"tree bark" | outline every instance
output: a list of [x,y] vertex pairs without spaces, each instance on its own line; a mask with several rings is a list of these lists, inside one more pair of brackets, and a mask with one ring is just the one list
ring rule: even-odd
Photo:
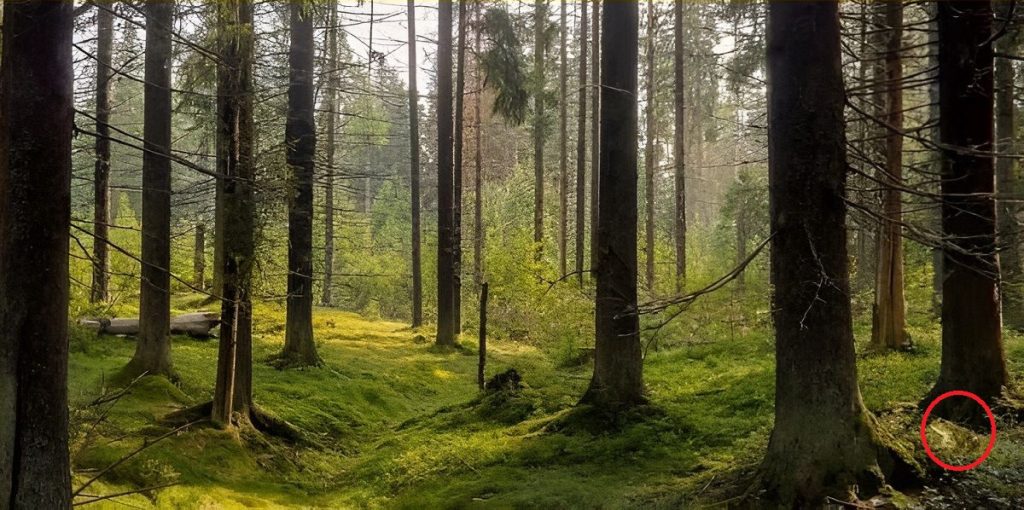
[[[1024,278],[1021,265],[1019,225],[1018,220],[1020,187],[1015,156],[1017,152],[1015,121],[1016,117],[1014,96],[1015,72],[1013,62],[1005,58],[996,59],[995,79],[997,83],[996,92],[996,109],[997,149],[1000,156],[996,161],[996,188],[999,198],[997,205],[1000,261],[1001,273],[1000,289],[1003,313],[1003,324],[1007,328],[1019,331],[1024,329]],[[1018,50],[1016,29],[1012,28],[998,42],[1002,53],[1014,55]],[[1004,19],[1014,14],[1009,3],[1000,3],[999,17]],[[1013,24],[1012,20],[1003,22]]]
[[567,0],[561,0],[560,13],[560,31],[559,106],[559,129],[560,133],[559,154],[559,210],[558,253],[559,275],[563,277],[567,272],[568,226],[568,187],[569,183],[568,172],[568,96],[567,27]]
[[[474,107],[475,136],[474,141],[474,265],[473,272],[475,285],[479,288],[484,282],[483,272],[484,268],[483,254],[485,238],[485,234],[482,213],[483,215],[482,158],[482,111],[483,91],[485,86],[482,69],[478,58],[476,70],[476,89]],[[474,54],[480,56],[482,49],[482,30],[475,30]],[[475,6],[477,22],[482,24],[483,18],[483,7],[481,2],[477,2]]]
[[421,257],[420,196],[420,157],[419,124],[419,95],[417,85],[417,68],[418,56],[416,47],[415,0],[408,0],[408,40],[409,62],[409,107],[410,129],[410,177],[411,209],[412,307],[412,327],[416,328],[422,325],[422,280]]
[[685,47],[683,26],[684,0],[675,0],[673,5],[674,19],[673,35],[674,39],[674,134],[673,143],[675,179],[675,211],[674,216],[676,292],[680,293],[685,289],[686,273],[686,234],[687,230],[686,213],[686,149],[685,142],[686,122]]
[[[938,70],[938,11],[937,2],[926,3],[926,13],[930,21],[928,25],[928,42],[930,49],[927,62],[929,68],[936,69],[930,77],[930,83],[928,88],[929,108],[929,123],[932,127],[928,131],[928,138],[936,148],[940,145],[940,113],[939,104],[940,100]],[[944,259],[942,246],[932,247],[931,254],[933,274],[932,279],[932,311],[937,318],[941,316],[942,289],[945,278]],[[942,223],[941,200],[935,200],[929,218],[931,228],[936,232],[942,232]],[[932,154],[932,162],[929,166],[929,171],[934,175],[941,175],[943,164],[938,154]],[[933,185],[929,190],[933,193],[941,193],[941,182]]]
[[774,2],[769,4],[767,43],[769,90],[769,188],[771,227],[774,234],[771,246],[771,279],[774,289],[772,309],[776,336],[776,387],[775,420],[761,474],[766,497],[784,507],[818,506],[828,496],[847,498],[854,487],[869,496],[881,487],[886,456],[874,430],[873,419],[863,405],[858,387],[850,305],[844,204],[846,161],[843,118],[844,100],[837,2]]
[[437,85],[438,183],[438,260],[437,279],[438,319],[436,344],[445,347],[455,346],[456,340],[454,285],[456,267],[454,257],[454,189],[452,81],[452,0],[440,0],[438,15]]
[[544,166],[544,148],[545,136],[544,121],[545,61],[545,29],[547,25],[547,9],[546,0],[535,0],[534,15],[534,122],[533,130],[534,144],[534,171],[535,175],[534,206],[534,227],[535,257],[540,260],[543,250],[544,189],[545,185]]
[[577,129],[575,223],[575,269],[579,285],[583,284],[586,219],[586,145],[587,91],[588,43],[588,0],[581,0],[579,68],[578,73],[578,106]]
[[328,19],[329,25],[327,33],[328,73],[327,87],[325,105],[327,112],[325,152],[327,167],[324,173],[325,196],[324,213],[324,266],[323,289],[321,302],[325,307],[333,304],[332,295],[333,285],[335,240],[334,227],[335,217],[334,176],[337,171],[336,160],[337,100],[340,87],[340,65],[338,51],[338,6],[336,0],[331,0],[327,5],[330,11]]
[[142,374],[176,377],[172,366],[169,328],[170,316],[170,272],[171,160],[170,161],[172,106],[171,89],[172,67],[172,31],[175,5],[172,1],[146,3],[145,95],[144,102],[144,144],[146,151],[143,155],[142,228],[141,256],[140,331],[134,356],[122,373],[128,380]]
[[656,19],[653,0],[648,0],[647,11],[646,72],[645,138],[646,142],[644,159],[645,169],[645,277],[646,289],[652,293],[655,289],[655,235],[654,222],[655,176],[656,115],[655,102],[655,27]]
[[228,426],[233,412],[246,417],[252,406],[252,337],[251,278],[255,256],[255,219],[254,186],[255,172],[253,102],[253,4],[248,0],[229,0],[218,4],[221,30],[222,59],[220,72],[223,107],[219,124],[222,139],[228,142],[225,152],[225,173],[221,176],[223,195],[222,204],[225,216],[233,220],[223,228],[223,280],[220,336],[216,378],[211,415],[213,422]]
[[206,228],[204,223],[198,223],[195,228],[193,263],[193,285],[198,289],[206,289],[205,269],[206,267],[205,260],[205,234]]
[[592,380],[582,402],[607,411],[619,411],[645,403],[637,301],[637,140],[638,44],[639,3],[633,2],[610,2],[605,5],[602,18],[601,109],[601,163],[598,261],[597,265],[595,366]]
[[286,366],[307,366],[319,364],[312,324],[312,246],[313,182],[316,140],[314,113],[314,96],[313,21],[312,6],[304,0],[292,0],[290,6],[290,30],[288,108],[286,131],[287,162],[291,170],[291,195],[289,201],[288,293],[285,342],[280,361]]
[[461,334],[461,299],[462,249],[462,207],[465,116],[465,79],[466,27],[468,20],[466,6],[466,0],[459,0],[458,17],[457,69],[455,99],[455,131],[453,143],[454,170],[453,175],[454,190],[453,195],[453,240],[452,247],[454,251],[453,307],[455,332],[457,336]]
[[906,332],[906,306],[904,290],[903,242],[901,229],[902,209],[900,188],[903,184],[902,173],[903,134],[898,132],[903,130],[903,79],[901,54],[903,26],[903,6],[901,0],[883,4],[887,29],[885,57],[885,118],[889,128],[885,132],[886,172],[879,172],[881,190],[881,223],[879,227],[877,264],[873,313],[872,346],[877,349],[904,349],[909,347],[910,340]]
[[108,300],[109,267],[108,247],[110,212],[110,197],[109,182],[111,153],[109,120],[111,109],[110,94],[113,71],[112,64],[113,19],[112,5],[103,4],[97,8],[96,98],[96,124],[94,186],[93,256],[93,275],[90,299],[94,304]]
[[0,200],[0,507],[15,509],[69,508],[71,490],[69,457],[67,372],[68,336],[70,189],[73,115],[72,22],[73,5],[69,2],[28,1],[4,4],[3,31],[18,37],[4,37],[0,73]]
[[[942,184],[945,276],[942,305],[942,353],[940,374],[928,400],[953,389],[970,391],[989,402],[1000,396],[1008,380],[1001,333],[1000,301],[998,288],[999,259],[996,253],[993,143],[993,93],[992,8],[989,2],[949,1],[938,5],[940,86],[940,134],[943,151],[943,177]],[[935,408],[936,416],[961,421],[977,417],[976,406],[965,399],[946,399]]]
[[591,226],[590,249],[591,254],[590,269],[595,270],[599,259],[598,248],[598,230],[600,189],[600,113],[601,103],[600,77],[601,65],[600,61],[601,33],[601,20],[600,16],[601,6],[601,0],[593,0],[593,7],[591,29],[591,105],[591,181],[590,214]]

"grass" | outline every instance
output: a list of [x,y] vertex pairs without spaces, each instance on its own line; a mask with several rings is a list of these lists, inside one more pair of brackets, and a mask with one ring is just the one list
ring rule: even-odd
[[[489,375],[513,367],[523,375],[525,388],[517,394],[478,395],[475,382],[476,358],[473,347],[442,353],[416,336],[433,337],[429,331],[411,331],[404,324],[368,320],[337,310],[317,310],[314,324],[324,367],[279,371],[262,362],[280,349],[283,339],[283,309],[269,304],[257,307],[255,321],[255,402],[305,431],[317,445],[298,447],[275,440],[210,429],[187,430],[157,444],[108,473],[84,492],[94,496],[174,483],[172,487],[91,505],[96,508],[152,507],[167,508],[672,508],[709,505],[726,498],[743,473],[756,465],[765,448],[773,414],[774,346],[762,313],[751,313],[727,324],[701,319],[721,304],[712,303],[687,313],[696,326],[683,325],[644,361],[652,407],[617,419],[610,429],[574,406],[590,378],[590,365],[567,366],[558,349],[495,338],[489,345]],[[174,410],[210,399],[215,367],[216,342],[175,337],[172,356],[181,379],[177,386],[158,378],[144,378],[114,405],[89,406],[96,397],[112,390],[103,383],[132,356],[133,340],[98,336],[75,329],[72,341],[70,397],[73,411],[76,486],[143,443],[167,432],[156,419]],[[916,437],[918,413],[907,408],[925,394],[938,372],[939,343],[933,320],[920,311],[911,313],[911,328],[917,347],[913,352],[862,356],[858,363],[864,401],[893,433],[917,445],[916,454],[924,456]],[[1005,426],[990,460],[980,469],[909,497],[978,502],[991,507],[1023,497],[1024,432]],[[939,446],[950,455],[968,455],[977,442],[970,433],[933,423],[936,437],[957,437]],[[1007,341],[1012,372],[1024,374],[1024,339],[1011,335]],[[865,327],[858,322],[858,340],[866,341]]]

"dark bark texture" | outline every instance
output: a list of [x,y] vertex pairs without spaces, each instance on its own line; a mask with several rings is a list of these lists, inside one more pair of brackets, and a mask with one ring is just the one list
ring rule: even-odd
[[686,149],[685,144],[686,122],[685,47],[683,23],[684,19],[684,0],[675,0],[673,5],[674,21],[673,31],[674,45],[673,61],[674,65],[674,128],[673,149],[675,189],[675,210],[674,215],[676,291],[680,292],[685,288],[686,272],[686,236],[687,232],[686,211]]
[[111,111],[110,94],[113,71],[112,64],[113,19],[112,4],[103,3],[97,7],[96,95],[96,123],[94,187],[93,254],[93,275],[90,299],[94,303],[108,300],[109,269],[108,252],[108,238],[110,215],[110,194],[109,185],[111,152],[109,119]]
[[[67,396],[70,192],[73,111],[72,28],[72,4],[68,2],[30,1],[4,4],[3,64],[0,73],[0,204],[0,508],[35,510],[69,508],[71,491],[68,445],[68,400]],[[28,289],[46,289],[38,292],[24,292]]]
[[225,216],[233,220],[223,225],[223,251],[221,324],[215,388],[211,414],[214,422],[227,426],[234,412],[245,416],[252,408],[252,341],[251,278],[255,256],[255,221],[254,182],[255,176],[252,63],[253,59],[253,5],[247,0],[232,0],[218,3],[218,14],[220,18],[222,57],[219,89],[224,96],[218,126],[221,138],[226,141],[224,171],[222,178],[222,204]]
[[140,309],[140,331],[134,356],[125,369],[123,376],[129,379],[141,374],[175,377],[171,361],[170,318],[170,276],[171,162],[170,158],[172,102],[171,92],[172,66],[172,29],[175,6],[172,1],[145,3],[146,15],[145,83],[144,90],[144,141],[143,168]]
[[335,238],[334,229],[335,218],[334,177],[338,170],[335,162],[336,156],[336,138],[338,111],[337,100],[341,85],[339,64],[338,37],[339,26],[338,13],[338,3],[334,0],[327,3],[329,9],[327,46],[329,75],[326,86],[325,108],[327,113],[326,132],[326,170],[324,174],[325,193],[324,198],[324,272],[321,302],[324,306],[331,306],[333,302],[332,296],[333,286]]
[[578,283],[582,285],[583,281],[585,254],[586,210],[586,177],[587,173],[586,164],[586,149],[587,135],[586,131],[587,103],[588,36],[589,25],[588,8],[588,0],[581,0],[580,5],[581,10],[580,19],[580,47],[578,77],[578,95],[576,165],[575,230],[575,264],[574,269],[577,274]]
[[838,4],[834,2],[770,2],[768,26],[769,127],[769,182],[771,227],[774,234],[771,246],[771,280],[774,288],[772,309],[776,335],[776,394],[774,427],[761,472],[766,497],[785,507],[807,507],[821,505],[827,495],[848,498],[853,487],[872,495],[883,481],[882,454],[870,414],[865,410],[858,387],[850,305],[844,204],[846,161],[844,133],[844,90],[840,61]]
[[582,401],[604,410],[618,411],[646,403],[642,373],[642,357],[637,310],[637,146],[638,37],[639,5],[634,2],[615,2],[605,4],[602,19],[601,120],[600,187],[596,306],[596,334],[594,375]]
[[410,126],[410,180],[411,202],[411,231],[412,313],[412,327],[418,327],[422,325],[422,278],[421,259],[420,162],[419,117],[419,94],[417,84],[417,65],[418,57],[416,41],[415,8],[415,0],[408,0],[408,35],[409,67],[409,104]]
[[290,366],[308,366],[319,364],[312,324],[313,289],[312,258],[313,181],[315,160],[316,138],[314,115],[314,76],[313,7],[304,0],[292,0],[290,7],[290,30],[288,108],[285,138],[288,165],[291,170],[291,180],[288,215],[289,220],[288,281],[287,311],[285,343],[281,358],[282,364]]
[[[999,291],[999,261],[996,252],[994,187],[993,128],[994,94],[992,32],[992,8],[989,2],[952,1],[938,3],[940,101],[940,137],[943,148],[942,189],[945,275],[942,305],[942,353],[940,374],[929,398],[953,389],[970,391],[990,402],[1001,394],[1008,379],[1002,340]],[[959,420],[977,416],[975,404],[965,399],[947,399],[935,408],[936,416]]]
[[438,318],[436,343],[441,346],[454,346],[456,339],[454,290],[455,268],[453,240],[454,172],[453,149],[452,62],[452,0],[443,0],[439,3],[438,28],[438,51],[437,55],[438,69],[437,85],[438,183],[438,264],[437,274]]

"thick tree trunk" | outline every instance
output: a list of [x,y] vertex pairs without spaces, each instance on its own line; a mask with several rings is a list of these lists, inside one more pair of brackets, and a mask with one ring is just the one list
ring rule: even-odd
[[292,181],[288,212],[289,219],[288,288],[285,344],[281,357],[282,364],[288,366],[306,366],[319,364],[312,324],[312,306],[313,302],[312,255],[313,180],[316,140],[314,113],[314,97],[313,18],[312,5],[303,0],[292,0],[290,6],[291,15],[290,30],[288,109],[286,133],[287,162],[291,170]]
[[567,0],[562,0],[560,8],[560,31],[559,107],[559,129],[560,133],[559,154],[559,213],[558,252],[559,276],[565,275],[567,271],[568,227],[568,187],[569,183],[568,172],[568,85],[567,38]]
[[325,104],[327,112],[325,153],[327,166],[324,176],[325,193],[324,208],[324,273],[321,303],[325,306],[333,305],[332,294],[333,286],[335,238],[334,230],[335,214],[334,179],[337,168],[335,163],[336,149],[337,115],[338,117],[337,100],[338,94],[341,87],[338,50],[338,6],[336,0],[332,0],[327,4],[330,11],[327,42],[328,46],[328,78]]
[[455,132],[453,142],[454,169],[453,174],[454,189],[453,194],[453,238],[454,262],[453,299],[454,323],[456,335],[461,335],[461,310],[462,242],[462,212],[463,176],[465,117],[465,65],[467,18],[466,0],[461,0],[458,5],[458,18],[457,69],[455,99]]
[[218,4],[222,38],[221,89],[224,94],[219,129],[223,130],[221,137],[230,143],[226,149],[225,172],[222,178],[224,216],[232,219],[223,229],[223,278],[220,338],[216,378],[211,417],[216,424],[229,425],[233,412],[246,417],[252,406],[251,278],[255,256],[255,222],[254,181],[255,177],[252,64],[253,60],[253,6],[249,0],[230,0]]
[[673,145],[675,177],[675,206],[674,219],[676,292],[680,293],[685,289],[686,273],[686,233],[687,229],[686,214],[686,149],[685,142],[686,122],[685,53],[683,25],[684,0],[675,0],[673,8],[674,16],[673,36],[674,40],[674,132]]
[[70,191],[73,113],[72,4],[68,2],[30,1],[4,3],[3,32],[19,36],[3,38],[3,56],[0,74],[0,202],[0,509],[69,509],[71,489],[68,444],[68,401],[67,397]]
[[[943,151],[943,229],[947,244],[945,248],[945,276],[942,306],[942,358],[939,378],[928,398],[933,398],[949,390],[967,390],[990,402],[1000,396],[1008,380],[1001,333],[1000,303],[998,290],[999,260],[996,254],[993,143],[993,89],[992,8],[989,2],[952,1],[939,3],[940,128]],[[946,399],[934,410],[937,416],[958,420],[977,418],[976,406],[965,399]]]
[[540,260],[543,250],[544,208],[544,189],[545,185],[544,166],[544,147],[545,137],[544,128],[545,56],[545,28],[547,24],[547,9],[546,0],[535,0],[534,11],[534,70],[533,74],[534,86],[534,123],[533,127],[535,188],[534,193],[534,240],[537,260]]
[[590,267],[592,271],[596,270],[599,257],[598,250],[598,230],[600,189],[600,110],[601,106],[600,73],[601,20],[600,16],[601,6],[601,0],[593,0],[593,7],[591,29],[591,108],[591,177],[590,216],[591,226],[590,249],[591,254]]
[[109,270],[108,247],[110,212],[110,194],[109,185],[111,150],[109,121],[111,109],[110,94],[113,71],[112,64],[113,20],[112,4],[102,4],[97,7],[96,100],[96,124],[94,186],[93,255],[93,274],[90,300],[94,303],[106,301],[108,297]]
[[198,223],[195,228],[194,241],[193,268],[193,286],[199,289],[205,289],[206,285],[205,268],[206,268],[205,257],[205,249],[206,243],[205,238],[206,228],[204,223]]
[[578,74],[578,106],[577,129],[576,173],[575,224],[575,264],[574,269],[577,274],[577,281],[581,286],[583,282],[586,221],[586,141],[587,85],[588,47],[588,0],[581,0],[579,69]]
[[653,0],[648,0],[647,11],[647,26],[646,63],[647,71],[646,75],[645,136],[646,142],[644,159],[645,171],[645,281],[647,290],[651,292],[655,291],[655,235],[654,222],[655,176],[656,115],[655,100],[655,25],[656,19]]
[[903,79],[901,54],[903,26],[903,6],[901,0],[883,4],[887,29],[885,60],[885,119],[890,128],[885,131],[886,157],[885,172],[879,172],[881,191],[881,220],[877,245],[878,251],[875,285],[875,300],[873,310],[872,346],[877,349],[906,349],[911,342],[906,331],[906,306],[904,290],[903,244],[902,233],[902,206],[900,189],[903,185],[902,172],[903,135],[895,130],[903,130]]
[[[1004,327],[1019,331],[1024,329],[1024,272],[1022,272],[1020,247],[1021,243],[1020,228],[1017,218],[1020,209],[1017,203],[1020,193],[1020,187],[1015,156],[1017,154],[1014,93],[1015,73],[1013,61],[1005,58],[996,60],[995,78],[997,82],[996,105],[997,150],[1000,155],[996,162],[996,189],[1000,198],[998,202],[998,224],[1001,277],[1000,286]],[[1001,52],[1012,55],[1018,51],[1016,29],[1005,35],[999,41]],[[1014,14],[1009,3],[1000,3],[1001,11],[998,16],[1005,18]]]
[[122,374],[129,379],[141,374],[175,377],[171,360],[171,344],[169,332],[170,310],[170,272],[171,162],[170,158],[172,102],[171,94],[172,62],[172,42],[171,35],[175,6],[173,1],[146,3],[146,27],[144,123],[144,143],[146,150],[143,156],[142,227],[141,255],[140,332],[134,355]]
[[771,247],[771,276],[774,287],[773,313],[776,335],[776,398],[774,427],[761,471],[766,497],[784,507],[817,507],[829,495],[848,499],[854,486],[864,494],[873,494],[883,483],[880,463],[886,456],[877,439],[872,418],[863,405],[858,387],[849,295],[844,195],[846,164],[843,118],[844,96],[840,57],[838,4],[834,2],[770,2],[768,22],[769,129],[770,224],[774,235]]
[[411,209],[412,307],[412,327],[418,327],[422,325],[422,281],[421,258],[420,196],[420,151],[419,128],[419,97],[417,85],[417,67],[418,57],[416,41],[415,10],[415,0],[408,0],[409,101],[410,135],[410,177]]
[[602,22],[601,118],[601,162],[598,260],[597,264],[595,369],[583,402],[607,411],[619,411],[645,403],[637,301],[637,150],[638,35],[639,5],[635,2],[609,2],[604,7]]
[[436,344],[445,347],[454,346],[456,342],[454,283],[455,277],[454,228],[453,221],[454,189],[452,81],[452,0],[441,0],[439,4],[437,65],[438,69],[437,85],[438,183],[438,255],[437,282],[438,318]]

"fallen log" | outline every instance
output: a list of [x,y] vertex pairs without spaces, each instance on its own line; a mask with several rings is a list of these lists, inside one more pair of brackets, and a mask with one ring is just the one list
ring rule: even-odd
[[[170,334],[187,335],[198,338],[206,338],[211,336],[211,330],[220,324],[220,315],[213,312],[196,312],[173,317],[170,321]],[[85,327],[93,329],[100,334],[133,336],[139,334],[139,318],[93,318],[91,319],[80,319],[79,324]]]

